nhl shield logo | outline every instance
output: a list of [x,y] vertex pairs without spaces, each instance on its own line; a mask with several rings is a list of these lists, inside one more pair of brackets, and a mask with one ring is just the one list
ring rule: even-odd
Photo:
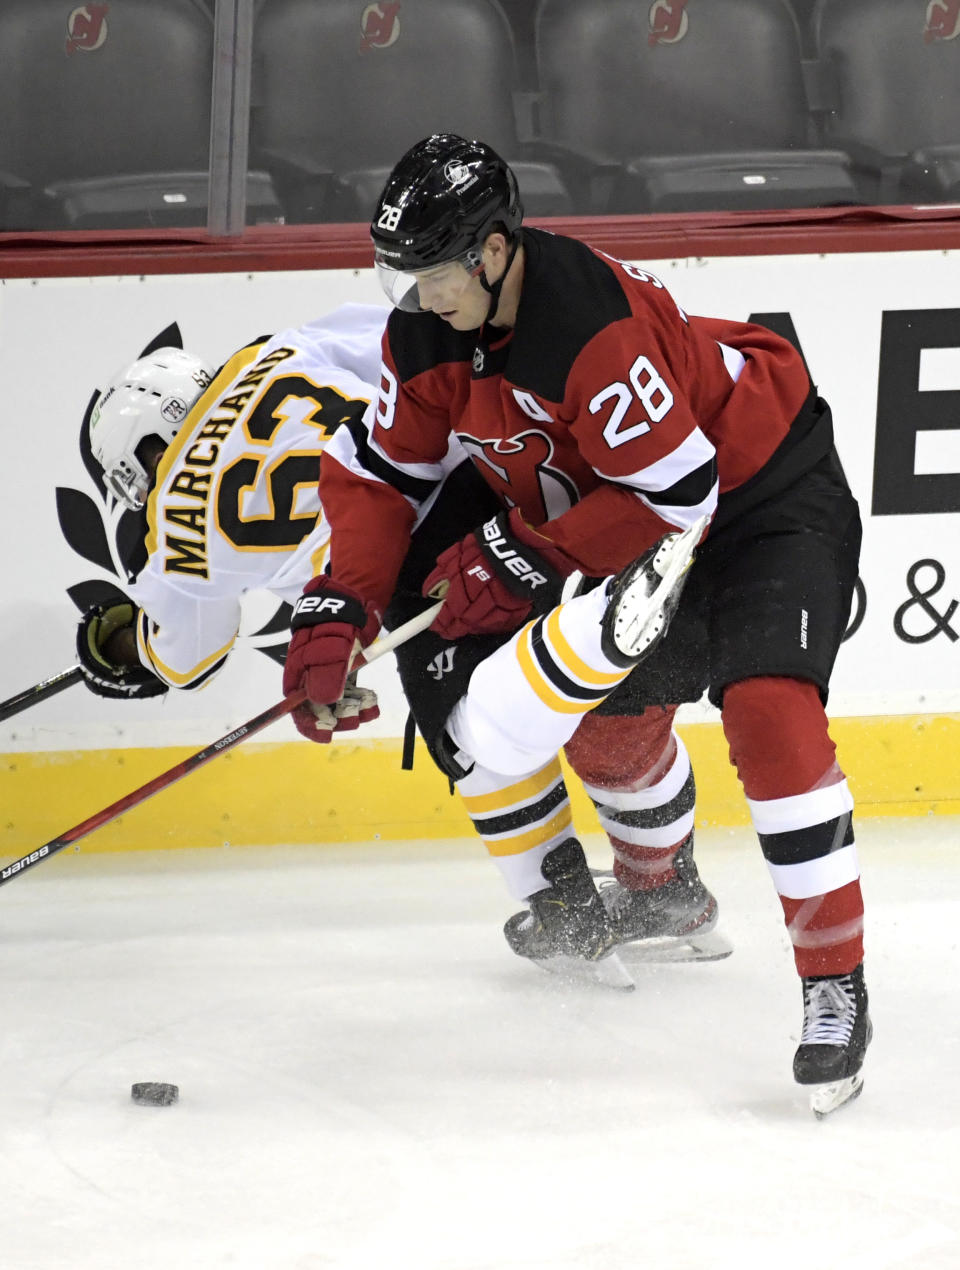
[[686,36],[689,25],[689,18],[687,12],[687,0],[654,0],[648,14],[648,25],[649,29],[648,42],[651,47],[661,44],[671,44],[679,42]]
[[384,49],[394,44],[400,35],[399,11],[401,7],[400,2],[368,4],[363,11],[361,18],[361,27],[362,39],[360,47],[360,53],[375,49]]
[[960,35],[960,0],[930,0],[926,9],[926,19],[923,37],[925,42],[944,41],[955,39]]
[[105,3],[92,3],[74,8],[69,15],[67,22],[67,37],[65,46],[67,55],[79,51],[89,52],[101,48],[107,37],[107,29],[106,16],[110,6]]

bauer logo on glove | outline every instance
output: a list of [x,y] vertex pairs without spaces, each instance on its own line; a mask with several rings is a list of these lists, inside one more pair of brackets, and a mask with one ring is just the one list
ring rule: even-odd
[[340,617],[347,606],[348,600],[329,596],[323,597],[312,595],[303,595],[297,601],[293,611],[293,618],[311,615],[318,617],[326,612],[331,616]]
[[334,731],[349,729],[376,717],[378,713],[375,695],[348,682],[348,674],[358,656],[376,637],[380,626],[379,611],[350,586],[338,583],[326,574],[310,580],[295,606],[291,621],[292,636],[284,664],[283,689],[285,696],[300,690],[306,694],[307,701],[293,710],[292,718],[299,732],[310,740],[321,743],[330,742]]
[[441,554],[422,588],[425,595],[438,594],[437,586],[446,580],[449,585],[444,606],[431,629],[451,641],[470,635],[505,633],[518,629],[532,612],[545,613],[559,600],[564,580],[577,568],[559,547],[524,521],[516,507],[483,523],[479,528]]
[[495,517],[482,525],[483,539],[488,550],[503,566],[510,573],[532,589],[549,584],[551,579],[532,565],[509,544],[502,527],[502,517]]
[[169,687],[140,663],[136,650],[134,627],[137,610],[130,601],[95,605],[83,614],[77,630],[77,651],[82,675],[86,686],[97,695],[113,699],[139,699],[162,695]]
[[[336,594],[321,590],[315,593],[306,592],[299,597],[294,607],[290,624],[293,631],[319,624],[330,622],[345,622],[361,628],[366,624],[366,615],[363,601],[355,594]],[[329,578],[314,579],[317,585],[330,586]]]

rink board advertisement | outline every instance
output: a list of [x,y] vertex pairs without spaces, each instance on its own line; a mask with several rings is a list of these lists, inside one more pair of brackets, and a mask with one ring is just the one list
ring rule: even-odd
[[[837,663],[829,707],[840,752],[862,811],[960,810],[960,775],[955,762],[960,700],[960,252],[927,252],[662,260],[651,266],[687,312],[763,321],[799,343],[816,384],[833,409],[838,449],[864,518],[861,576],[848,633]],[[92,587],[124,583],[103,498],[80,456],[80,427],[90,395],[172,321],[179,323],[185,347],[216,364],[258,336],[312,319],[343,302],[383,303],[371,270],[5,281],[0,289],[0,356],[5,394],[6,490],[0,513],[7,558],[0,626],[0,700],[73,666],[77,616]],[[381,717],[353,742],[322,749],[299,740],[288,719],[230,754],[89,840],[89,848],[283,841],[327,841],[467,833],[468,823],[423,754],[411,774],[398,770],[406,711],[389,658],[365,676],[380,695]],[[247,598],[239,642],[221,673],[201,692],[130,703],[102,700],[78,684],[0,724],[1,831],[8,851],[44,841],[275,703],[281,695],[277,650],[286,633],[276,598],[260,593]],[[697,765],[701,816],[731,823],[745,815],[714,712],[698,705],[682,715]]]

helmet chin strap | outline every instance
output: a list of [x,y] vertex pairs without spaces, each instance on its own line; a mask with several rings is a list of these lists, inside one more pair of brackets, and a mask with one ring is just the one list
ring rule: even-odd
[[491,284],[487,280],[485,271],[481,271],[479,276],[481,284],[491,297],[485,321],[490,321],[496,313],[498,306],[503,285],[508,274],[520,244],[520,235],[518,231],[514,234],[505,268],[497,281]]

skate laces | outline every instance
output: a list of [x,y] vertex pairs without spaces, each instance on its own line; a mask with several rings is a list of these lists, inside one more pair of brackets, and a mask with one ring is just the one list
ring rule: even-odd
[[613,877],[600,879],[598,886],[598,891],[608,916],[614,919],[620,918],[633,902],[633,892],[626,888]]
[[850,1040],[857,1012],[857,1005],[851,975],[839,977],[804,981],[804,1019],[800,1045],[819,1044],[845,1046]]
[[660,886],[644,889],[633,889],[626,887],[615,878],[605,878],[600,881],[598,889],[608,915],[614,918],[619,918],[632,912],[638,905],[650,913],[663,911],[671,904],[677,911],[695,907],[688,883],[678,875]]

